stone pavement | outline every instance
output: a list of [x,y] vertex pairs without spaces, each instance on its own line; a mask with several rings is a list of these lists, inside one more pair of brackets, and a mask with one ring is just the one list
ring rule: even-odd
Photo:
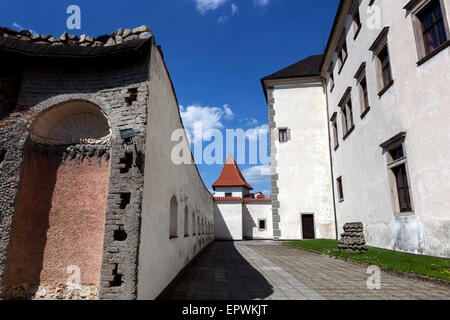
[[358,300],[443,299],[450,300],[450,288],[443,285],[400,277],[381,272],[381,290],[368,290],[367,285],[368,276],[366,267],[331,258],[326,256],[284,246],[278,242],[268,241],[247,241],[245,242],[215,242],[208,247],[190,267],[161,298],[177,300],[283,300],[321,300],[325,299],[342,300]]

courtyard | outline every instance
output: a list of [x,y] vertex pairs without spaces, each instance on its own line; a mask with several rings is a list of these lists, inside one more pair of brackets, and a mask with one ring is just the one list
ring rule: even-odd
[[286,246],[274,241],[246,241],[244,242],[215,242],[205,249],[186,271],[159,297],[164,300],[320,300],[450,300],[450,288],[441,284],[406,278],[381,272],[381,290],[369,290],[367,286],[368,275],[366,267],[314,253]]

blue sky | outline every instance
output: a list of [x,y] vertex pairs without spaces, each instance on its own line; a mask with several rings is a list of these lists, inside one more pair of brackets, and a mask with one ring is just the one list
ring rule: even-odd
[[[114,31],[120,28],[131,28],[145,24],[150,26],[158,44],[162,45],[167,65],[175,86],[179,102],[182,107],[185,125],[189,127],[191,121],[202,117],[208,119],[207,126],[221,130],[237,128],[247,129],[266,126],[268,120],[267,107],[259,79],[300,60],[310,55],[323,52],[323,38],[327,41],[339,0],[313,1],[283,0],[174,0],[110,1],[22,0],[9,1],[3,0],[0,13],[0,25],[17,29],[21,28],[30,29],[41,34],[50,34],[58,36],[65,31],[70,33],[96,36]],[[270,191],[269,171],[267,166],[242,164],[241,169],[256,191]],[[67,30],[66,23],[67,17],[66,8],[73,3],[81,8],[81,30]],[[222,165],[199,165],[199,170],[208,189],[219,176]]]

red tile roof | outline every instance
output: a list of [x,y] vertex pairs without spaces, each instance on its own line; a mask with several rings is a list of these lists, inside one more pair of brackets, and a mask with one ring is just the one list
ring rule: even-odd
[[253,198],[249,196],[245,197],[244,198],[244,202],[270,202],[273,200],[270,198],[266,198],[262,197],[264,198],[259,197]]
[[217,201],[242,201],[242,198],[238,197],[214,197],[214,200]]
[[230,155],[227,160],[221,173],[219,178],[213,185],[214,191],[216,187],[221,187],[242,186],[246,187],[250,190],[254,190],[247,182],[243,176],[233,157]]

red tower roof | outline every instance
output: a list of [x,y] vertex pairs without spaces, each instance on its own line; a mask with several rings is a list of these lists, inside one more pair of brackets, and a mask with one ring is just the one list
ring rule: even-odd
[[254,190],[247,182],[243,176],[232,155],[229,155],[222,171],[219,178],[213,185],[214,191],[216,187],[221,187],[242,186],[246,187],[250,190]]

